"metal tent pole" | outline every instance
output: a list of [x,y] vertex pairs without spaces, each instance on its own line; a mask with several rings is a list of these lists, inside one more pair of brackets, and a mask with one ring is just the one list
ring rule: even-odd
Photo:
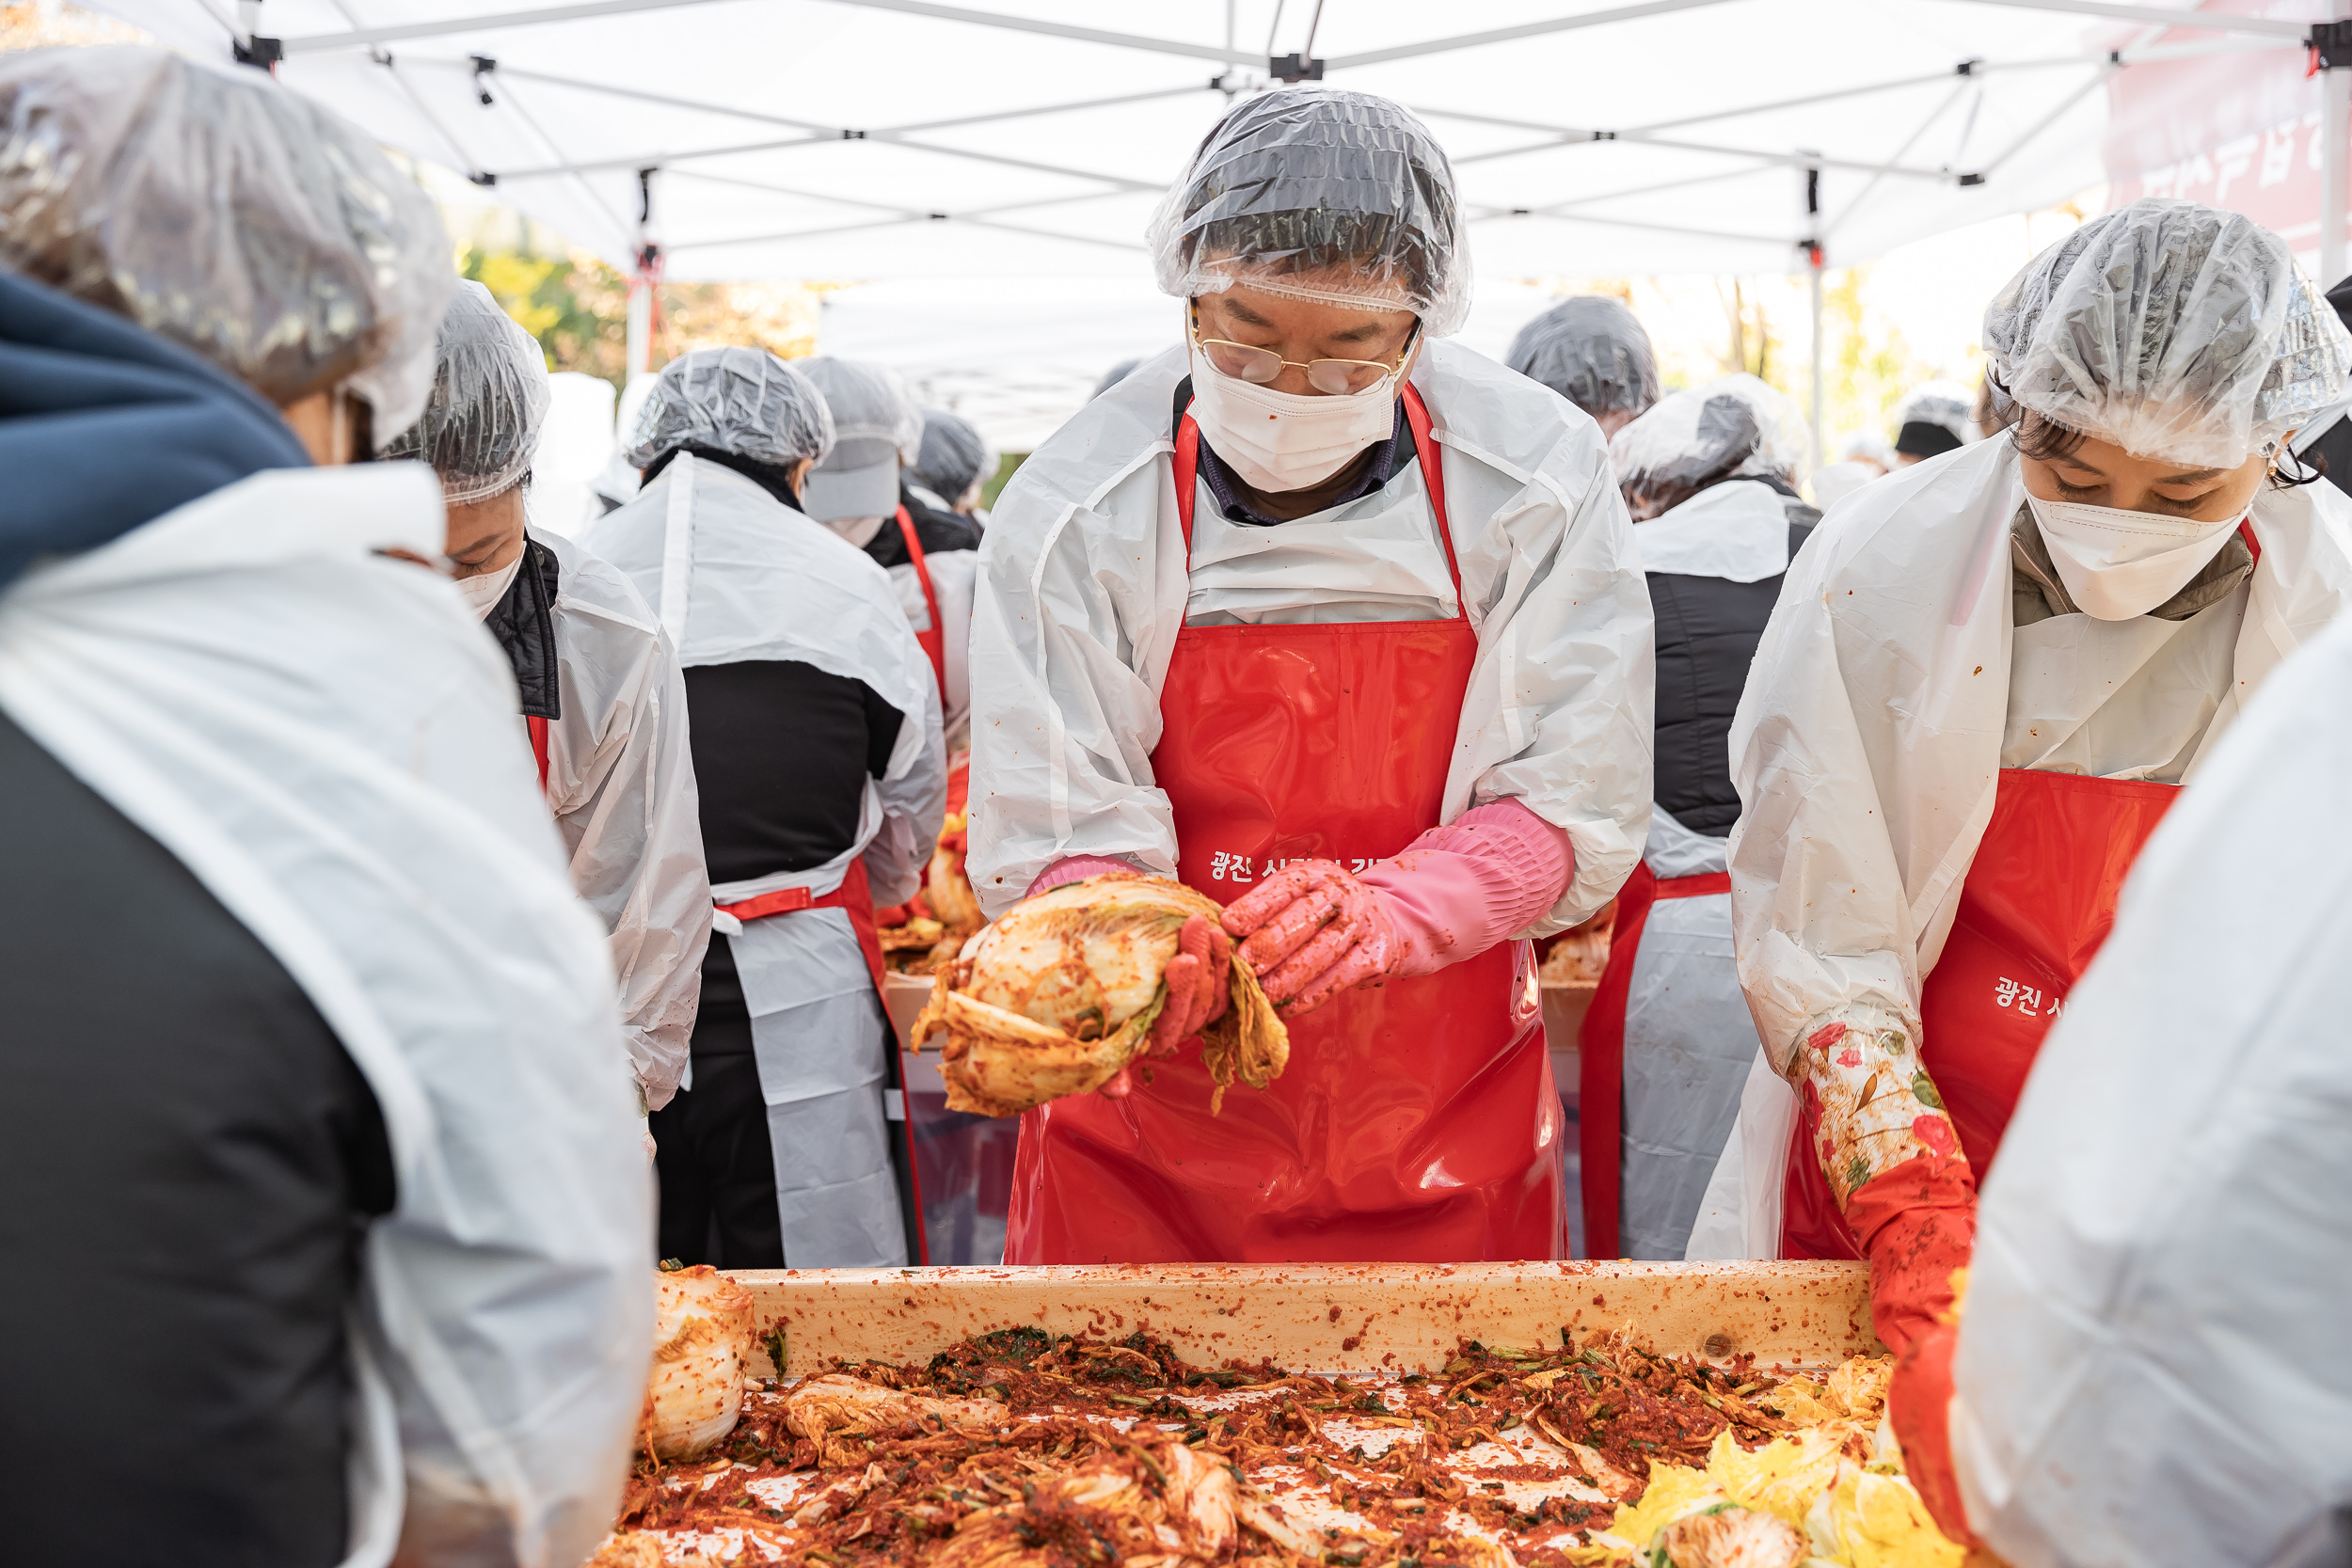
[[1817,472],[1824,462],[1825,374],[1823,282],[1824,253],[1821,230],[1820,170],[1818,166],[1804,169],[1801,186],[1804,239],[1800,244],[1807,263],[1811,332],[1810,343],[1810,469]]
[[654,326],[655,293],[660,277],[660,246],[650,238],[652,224],[652,179],[656,169],[648,167],[638,170],[641,204],[635,250],[636,265],[630,282],[627,307],[626,377],[632,378],[649,372]]
[[1811,246],[1809,275],[1812,341],[1811,352],[1811,467],[1817,472],[1824,462],[1825,364],[1823,335],[1823,254],[1819,245]]
[[[2323,108],[2319,264],[2319,287],[2330,288],[2345,275],[2346,176],[2345,158],[2347,136],[2352,136],[2352,24],[2341,20],[2313,27],[2312,43],[2318,65]],[[2345,8],[2340,1],[2329,8],[2341,17]]]

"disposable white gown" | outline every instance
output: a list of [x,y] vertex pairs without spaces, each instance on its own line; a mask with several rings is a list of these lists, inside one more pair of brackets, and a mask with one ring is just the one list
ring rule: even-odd
[[1955,1368],[1953,1457],[1972,1525],[2016,1568],[2123,1564],[2342,1564],[2352,1557],[2352,1368],[2341,1345],[2352,1291],[2352,1061],[2344,1022],[2352,1013],[2352,838],[2339,831],[2296,832],[2294,854],[2280,854],[2281,830],[2339,823],[2352,763],[2352,620],[2344,620],[2277,673],[2151,841],[2125,888],[2114,931],[2046,1039],[1985,1186]]
[[[1778,1257],[1776,1217],[1766,1250],[1757,1251],[1746,1217],[1748,1145],[1788,1136],[1795,1097],[1766,1067],[1740,989],[1734,958],[1729,894],[1658,900],[1647,913],[1629,985],[1624,1025],[1624,1126],[1627,1144],[1621,1249],[1627,1257],[1714,1259]],[[1714,485],[1633,530],[1644,571],[1757,582],[1788,571],[1790,528],[1781,496],[1761,482],[1734,480]],[[1654,807],[1644,859],[1660,880],[1721,873],[1727,869],[1727,839],[1693,832]]]
[[[2012,443],[1992,439],[1896,473],[1846,499],[1792,565],[1730,732],[1733,772],[1744,808],[1729,845],[1735,935],[1743,990],[1772,1067],[1790,1074],[1804,1037],[1832,1021],[1920,1036],[1919,995],[1954,920],[1963,881],[1993,811],[2012,687],[2011,523],[2024,494]],[[2246,698],[2287,654],[2320,631],[2352,594],[2352,499],[2320,484],[2256,492],[2250,521],[2260,549],[2235,640],[2232,689],[2207,725],[2183,776],[2192,780]]]
[[604,933],[574,893],[535,779],[509,667],[444,579],[373,550],[437,554],[444,531],[439,489],[428,468],[406,465],[262,473],[184,506],[100,549],[32,570],[0,598],[0,705],[42,746],[180,860],[269,949],[318,1008],[369,1083],[385,1117],[397,1181],[396,1208],[369,1229],[358,1291],[352,1566],[386,1563],[404,1529],[420,1560],[570,1565],[595,1547],[616,1509],[651,1350],[650,1195]]
[[646,603],[620,571],[568,540],[534,531],[532,536],[555,553],[559,565],[555,624],[561,716],[548,726],[547,797],[570,857],[573,884],[608,928],[629,1055],[649,1110],[670,1101],[687,1066],[711,918],[711,897],[704,858],[683,686],[676,662]]
[[[1149,760],[1161,734],[1159,698],[1178,630],[1187,623],[1392,620],[1454,615],[1455,599],[1418,462],[1372,497],[1270,530],[1229,524],[1201,487],[1189,578],[1173,486],[1170,415],[1187,358],[1175,349],[1144,365],[1090,403],[1025,461],[1001,499],[983,540],[973,623],[972,879],[985,910],[998,914],[1052,862],[1072,854],[1120,855],[1156,875],[1175,874],[1172,814]],[[1449,822],[1472,804],[1510,797],[1570,834],[1576,873],[1558,905],[1522,935],[1552,934],[1596,911],[1627,879],[1639,853],[1651,800],[1653,621],[1629,524],[1597,427],[1564,401],[1460,345],[1438,340],[1423,354],[1411,378],[1426,401],[1442,460],[1449,517],[1477,646],[1440,814]]]
[[[856,842],[823,866],[712,887],[720,904],[796,887],[820,897],[838,890],[853,861],[863,858],[876,904],[900,903],[918,888],[944,816],[946,773],[937,684],[886,573],[865,554],[730,469],[681,453],[631,501],[581,530],[580,544],[622,570],[658,611],[684,668],[754,660],[793,660],[864,682],[904,717],[883,779],[866,781]],[[794,1267],[889,1266],[908,1261],[882,1091],[887,1070],[884,1013],[846,911],[809,909],[740,924],[722,916],[714,927],[730,943],[748,1006],[774,1159],[786,1257]]]

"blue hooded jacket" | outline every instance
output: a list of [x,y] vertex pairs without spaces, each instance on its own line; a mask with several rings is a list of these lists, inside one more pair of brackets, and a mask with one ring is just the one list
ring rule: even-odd
[[310,466],[305,448],[269,403],[247,387],[185,349],[108,312],[17,277],[0,274],[0,587],[41,556],[83,551],[107,543],[157,516],[258,471]]

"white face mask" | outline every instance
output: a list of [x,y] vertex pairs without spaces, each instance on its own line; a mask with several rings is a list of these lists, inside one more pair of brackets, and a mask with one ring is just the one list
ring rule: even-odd
[[884,520],[882,516],[841,518],[828,520],[822,524],[855,547],[864,548],[879,532]]
[[455,585],[480,622],[485,619],[502,597],[519,571],[523,557],[519,554],[507,566],[494,571],[456,579]]
[[1397,383],[1390,376],[1360,392],[1336,395],[1304,395],[1275,391],[1218,372],[1196,347],[1191,355],[1194,398],[1189,409],[1210,448],[1247,483],[1263,492],[1280,493],[1308,488],[1330,477],[1375,442],[1394,433]]
[[2103,620],[2123,620],[2148,613],[2179,593],[2224,546],[2245,514],[2212,522],[2173,518],[2119,508],[2042,499],[2028,493],[2027,500],[2068,594],[2086,613]]

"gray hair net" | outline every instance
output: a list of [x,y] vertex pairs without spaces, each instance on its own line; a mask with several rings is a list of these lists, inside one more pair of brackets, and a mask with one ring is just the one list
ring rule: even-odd
[[1243,99],[1213,128],[1147,227],[1146,237],[1162,292],[1186,299],[1242,284],[1270,293],[1362,309],[1411,309],[1429,337],[1458,331],[1470,304],[1470,271],[1450,164],[1434,136],[1413,114],[1390,100],[1360,92],[1291,87]]
[[923,432],[923,414],[898,372],[875,362],[819,356],[802,361],[799,368],[820,392],[832,416],[835,436],[834,462],[860,467],[879,461],[883,444],[896,449],[900,464],[912,467],[918,459]]
[[1899,399],[1891,413],[1891,421],[1899,432],[1903,425],[1915,423],[1933,425],[1943,430],[1961,445],[1971,444],[1983,436],[1975,420],[1976,393],[1960,384],[1947,381],[1930,381],[1913,388]]
[[644,399],[624,450],[628,465],[642,470],[671,451],[700,447],[778,467],[787,467],[806,457],[821,461],[834,444],[834,426],[825,400],[809,378],[767,349],[741,346],[697,349],[666,363]]
[[976,484],[994,472],[994,457],[976,427],[950,411],[925,408],[919,455],[910,471],[916,482],[955,506]]
[[1607,295],[1587,295],[1565,300],[1523,325],[1509,345],[1504,361],[1512,369],[1551,388],[1591,415],[1620,411],[1637,416],[1655,404],[1661,391],[1652,342],[1635,314],[1622,302]]
[[502,309],[481,282],[462,282],[438,330],[435,381],[422,417],[381,449],[387,458],[421,457],[437,470],[448,501],[461,504],[489,499],[516,486],[528,475],[552,397],[541,345]]
[[2029,261],[1987,308],[1983,338],[2000,396],[2066,430],[2117,445],[2139,456],[2186,465],[2235,467],[2343,397],[2352,364],[2352,336],[2297,268],[2284,241],[2241,215],[2186,201],[2149,198],[2090,221]]
[[1752,374],[1738,372],[1669,395],[1618,432],[1611,443],[1611,459],[1632,516],[1638,521],[1656,516],[1709,486],[1734,479],[1773,479],[1793,485],[1801,479],[1810,435],[1805,421],[1792,400]]
[[190,349],[282,407],[339,385],[368,401],[377,433],[405,429],[419,417],[431,381],[436,327],[455,283],[450,243],[431,200],[356,127],[250,69],[215,70],[156,48],[50,48],[0,55],[0,267],[119,314]]

